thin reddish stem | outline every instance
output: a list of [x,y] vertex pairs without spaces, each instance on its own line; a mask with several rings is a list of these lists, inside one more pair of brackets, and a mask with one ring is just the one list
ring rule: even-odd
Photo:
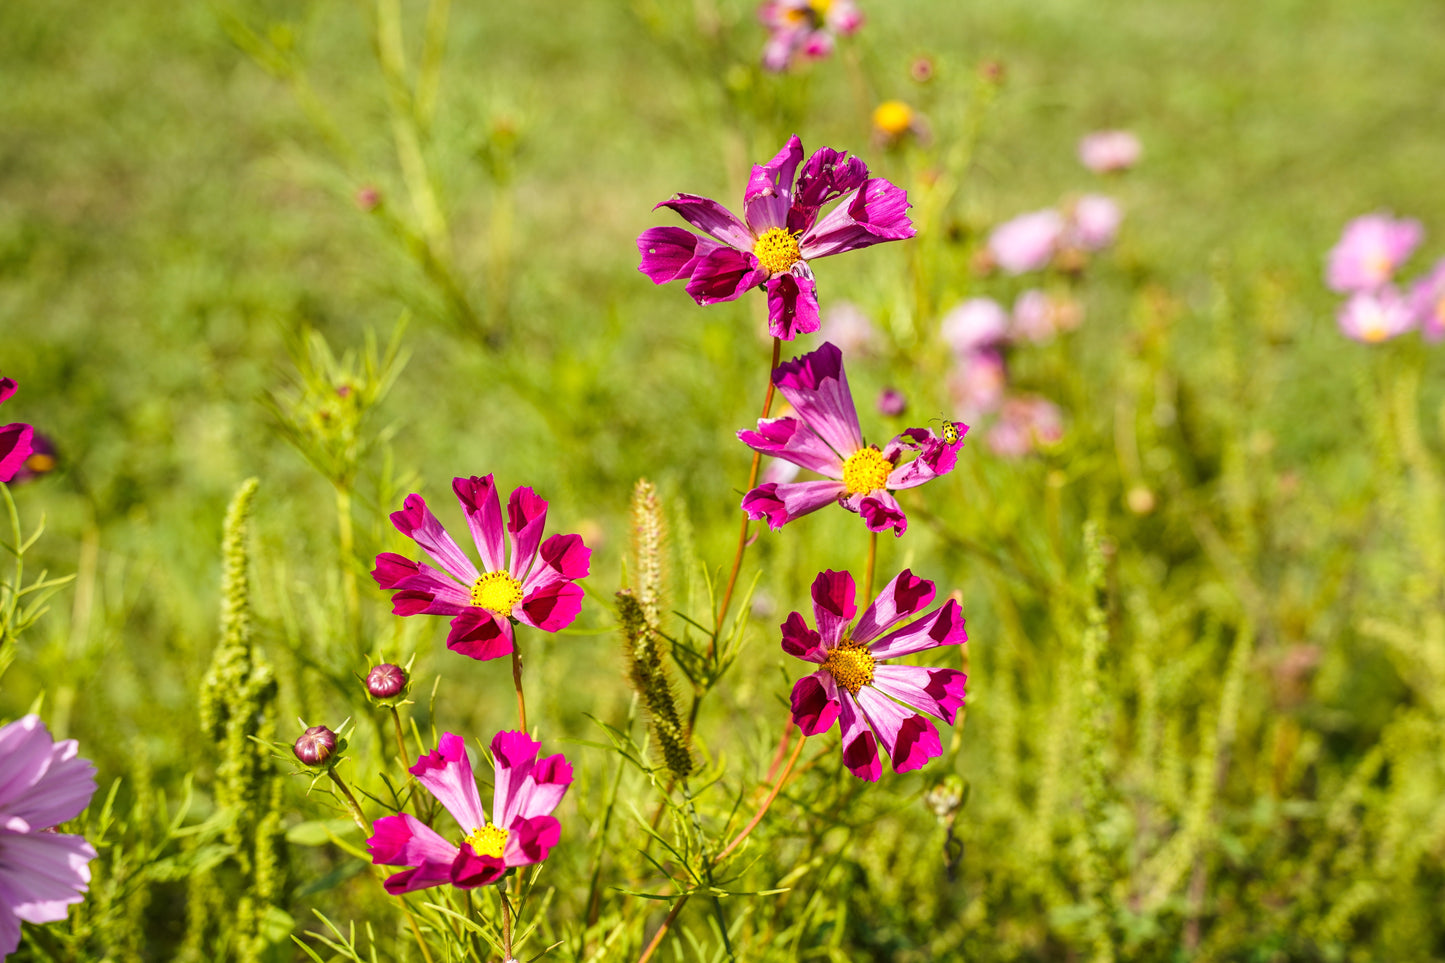
[[522,664],[519,643],[514,636],[512,654],[512,672],[517,699],[519,722],[520,728],[524,733],[528,732],[522,683]]
[[[747,537],[750,520],[745,513],[740,528],[737,548],[716,620],[716,630],[709,648],[709,658],[715,650],[717,635],[721,633],[722,627],[732,600],[741,565],[747,546]],[[779,364],[782,340],[774,336],[766,391],[760,418],[768,418],[775,391],[773,374]],[[756,486],[762,454],[754,452],[746,490],[750,491]]]
[[806,738],[800,738],[794,747],[782,772],[774,783],[770,792],[753,818],[744,828],[713,860],[714,865],[719,863],[745,840],[760,822],[787,781],[806,742]]
[[639,958],[637,963],[647,963],[658,947],[678,915],[689,899],[689,895],[684,895],[679,898],[650,941]]
[[863,592],[861,597],[865,604],[873,599],[873,589],[878,537],[878,532],[870,532],[870,536],[866,562]]

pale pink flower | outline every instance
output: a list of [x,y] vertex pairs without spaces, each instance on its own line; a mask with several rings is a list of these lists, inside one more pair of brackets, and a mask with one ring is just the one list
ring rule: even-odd
[[1374,290],[1356,292],[1341,308],[1337,319],[1340,330],[1348,337],[1366,343],[1378,343],[1401,335],[1415,326],[1417,319],[1409,304],[1393,286],[1384,286]]
[[1005,399],[999,418],[987,435],[991,450],[1002,457],[1019,458],[1040,447],[1049,447],[1056,444],[1062,439],[1063,429],[1062,414],[1056,405],[1044,398],[1037,396],[1018,396]]
[[884,345],[884,340],[878,329],[857,304],[847,301],[838,301],[823,314],[819,336],[820,340],[836,344],[846,356],[864,356],[877,353]]
[[1445,336],[1445,259],[1441,259],[1429,273],[1415,282],[1410,291],[1409,302],[1416,323],[1420,326],[1423,337],[1430,341],[1437,341]]
[[1013,306],[1011,334],[1037,343],[1049,341],[1056,333],[1076,328],[1080,322],[1082,312],[1078,302],[1066,296],[1054,296],[1038,289],[1029,289],[1019,295]]
[[820,59],[833,53],[835,35],[848,36],[860,29],[864,19],[854,0],[765,0],[758,10],[759,20],[770,33],[763,52],[763,65],[771,71],[786,70],[800,56],[809,59]]
[[995,227],[988,238],[987,247],[994,260],[1005,273],[1018,274],[1044,269],[1053,258],[1063,237],[1065,226],[1064,218],[1058,211],[1050,208],[1020,215]]
[[959,358],[948,376],[947,387],[957,415],[966,420],[974,420],[996,409],[1002,401],[1007,383],[1007,368],[1002,352],[994,348],[972,352]]
[[1423,228],[1419,221],[1412,219],[1395,219],[1384,212],[1356,217],[1345,227],[1340,240],[1328,255],[1327,283],[1332,290],[1342,293],[1351,293],[1376,289],[1390,281],[1396,271],[1424,238]]
[[1138,137],[1128,130],[1103,130],[1088,134],[1081,139],[1078,146],[1078,156],[1083,166],[1096,173],[1106,173],[1126,170],[1134,166],[1141,156],[1142,148]]
[[981,349],[994,347],[1007,339],[1009,324],[1008,313],[994,300],[985,296],[966,300],[949,310],[940,321],[940,331],[943,339],[957,356],[961,357]]
[[1066,245],[1090,252],[1098,251],[1108,247],[1114,243],[1124,215],[1116,201],[1105,195],[1089,194],[1079,197],[1072,206],[1066,229]]

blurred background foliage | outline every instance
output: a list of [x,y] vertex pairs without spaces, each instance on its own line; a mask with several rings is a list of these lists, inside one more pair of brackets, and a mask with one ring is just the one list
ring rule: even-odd
[[[1086,310],[1080,331],[1017,356],[1013,376],[1064,407],[1062,444],[1020,461],[999,459],[974,435],[955,474],[911,496],[909,535],[882,545],[880,574],[908,565],[963,598],[969,625],[970,706],[959,753],[871,788],[836,778],[835,750],[792,784],[750,844],[735,890],[790,890],[728,902],[741,959],[1423,959],[1445,955],[1439,907],[1445,846],[1445,599],[1440,358],[1414,338],[1369,349],[1338,336],[1322,258],[1348,217],[1382,208],[1422,219],[1433,259],[1444,235],[1445,7],[1407,0],[869,2],[866,28],[834,58],[782,78],[757,69],[763,36],[748,2],[457,4],[439,26],[438,3],[19,3],[0,5],[0,369],[22,385],[4,412],[54,439],[60,468],[13,490],[23,519],[49,523],[26,563],[78,577],[22,640],[0,691],[0,717],[34,705],[102,771],[87,831],[106,840],[88,904],[23,947],[20,958],[294,958],[291,929],[369,919],[383,957],[415,958],[393,905],[313,820],[341,817],[298,776],[283,781],[285,897],[244,940],[188,928],[185,880],[202,868],[223,892],[250,891],[215,790],[220,749],[196,708],[219,636],[222,515],[242,480],[258,476],[250,541],[252,643],[276,676],[274,729],[351,717],[358,780],[386,764],[383,718],[360,697],[367,660],[417,658],[416,724],[487,738],[511,719],[506,670],[447,654],[441,620],[396,620],[366,573],[376,552],[403,548],[385,516],[416,489],[451,523],[450,477],[495,472],[503,489],[530,484],[551,502],[551,531],[580,531],[594,548],[591,599],[570,633],[528,640],[529,690],[546,744],[578,765],[539,949],[580,959],[634,959],[666,909],[621,892],[666,890],[620,825],[648,818],[660,787],[628,767],[621,796],[637,801],[605,822],[614,762],[589,714],[621,728],[633,717],[607,599],[624,578],[629,496],[639,475],[659,483],[673,536],[674,606],[706,614],[701,574],[726,564],[749,458],[733,433],[756,417],[768,355],[760,296],[704,309],[636,273],[635,235],[665,218],[650,207],[679,189],[738,203],[749,164],[770,157],[788,134],[853,152],[911,191],[921,237],[816,265],[823,305],[854,301],[881,329],[881,350],[847,362],[870,441],[948,411],[939,315],[964,296],[1011,298],[1024,285],[972,270],[990,225],[1083,191],[1107,189],[1127,210],[1119,247],[1064,283]],[[738,663],[702,712],[698,752],[728,768],[704,811],[718,823],[763,775],[787,710],[776,627],[822,567],[861,567],[864,544],[856,519],[826,512],[757,541],[742,582],[758,579]],[[1076,162],[1078,136],[1115,125],[1136,130],[1146,149],[1140,168],[1104,186]],[[871,107],[895,97],[926,114],[935,140],[888,149],[869,142]],[[722,944],[702,903],[680,915],[674,958],[714,958]],[[906,393],[911,413],[895,423],[871,410],[884,384]],[[934,59],[933,80],[909,78],[917,57]],[[580,883],[600,864],[605,899]]]

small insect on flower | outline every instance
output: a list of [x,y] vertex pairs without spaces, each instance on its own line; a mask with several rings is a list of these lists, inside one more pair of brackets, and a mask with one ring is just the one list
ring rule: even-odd
[[956,424],[950,421],[944,421],[941,428],[940,434],[945,444],[951,446],[958,442],[960,435]]

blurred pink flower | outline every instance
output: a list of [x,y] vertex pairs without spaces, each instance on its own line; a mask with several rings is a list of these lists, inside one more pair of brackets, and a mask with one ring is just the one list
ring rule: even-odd
[[1357,292],[1341,307],[1338,317],[1339,328],[1347,337],[1366,343],[1378,343],[1400,335],[1414,327],[1417,319],[1409,304],[1393,286],[1385,286],[1374,290]]
[[[759,453],[791,462],[825,477],[820,480],[761,484],[744,495],[741,508],[753,519],[764,519],[773,530],[832,503],[860,515],[871,532],[890,530],[900,536],[907,528],[907,517],[892,492],[916,487],[954,470],[967,425],[953,425],[957,436],[948,443],[927,428],[910,428],[898,435],[882,449],[864,444],[856,408],[846,381],[840,349],[827,342],[814,351],[776,367],[772,380],[797,415],[759,420],[756,430],[738,431],[738,438]],[[916,458],[903,463],[903,455],[910,450],[918,453]]]
[[[398,615],[435,614],[453,617],[446,647],[475,659],[486,660],[509,655],[513,650],[513,621],[554,633],[572,623],[579,611],[584,591],[574,582],[588,575],[591,551],[577,534],[555,535],[543,541],[548,503],[526,487],[512,491],[504,523],[498,492],[492,476],[453,479],[453,489],[463,509],[483,567],[479,570],[432,514],[420,494],[406,497],[403,510],[390,515],[398,531],[412,539],[440,569],[389,552],[378,555],[372,576],[384,590],[393,591],[393,613]],[[509,565],[507,542],[511,543]]]
[[[0,483],[9,482],[24,465],[32,452],[33,429],[31,425],[22,423],[13,423],[0,428]],[[12,378],[0,378],[0,405],[9,399],[17,389],[17,382]]]
[[499,882],[511,868],[541,863],[560,840],[560,822],[552,815],[573,779],[572,767],[560,753],[537,760],[540,744],[521,731],[499,732],[490,743],[495,769],[492,822],[488,823],[463,739],[445,732],[435,752],[422,756],[409,771],[437,799],[463,830],[461,845],[452,842],[415,817],[405,813],[376,820],[368,845],[374,864],[413,867],[387,877],[383,886],[389,893],[396,894],[447,884],[466,890]]
[[924,610],[935,597],[935,585],[905,569],[891,580],[856,621],[855,584],[849,572],[823,571],[816,577],[812,590],[816,630],[809,627],[800,612],[792,612],[782,626],[782,651],[820,667],[796,682],[791,695],[792,719],[805,735],[817,735],[840,723],[844,765],[857,777],[874,782],[881,776],[880,744],[897,773],[915,770],[943,752],[936,726],[925,715],[953,724],[958,710],[964,705],[966,677],[959,669],[886,664],[897,658],[946,645],[961,645],[967,641],[963,614],[955,599],[909,623],[908,618]]
[[983,348],[991,347],[1007,339],[1009,323],[1008,313],[993,299],[985,297],[967,299],[948,311],[940,322],[940,331],[943,339],[957,356],[961,357]]
[[983,349],[960,357],[948,377],[948,389],[958,416],[966,420],[976,419],[996,409],[1002,400],[1007,382],[1007,371],[1002,352],[995,349]]
[[758,9],[759,20],[770,33],[763,52],[763,64],[768,70],[781,71],[792,65],[798,56],[815,60],[832,54],[835,35],[849,36],[862,26],[864,17],[854,0],[767,0]]
[[987,247],[994,260],[1006,273],[1017,274],[1044,269],[1053,258],[1065,229],[1065,222],[1059,212],[1053,209],[1045,209],[1018,216],[995,227],[988,240]]
[[96,789],[94,765],[79,756],[76,740],[54,741],[44,723],[36,715],[27,715],[0,728],[0,960],[19,947],[22,921],[35,924],[64,920],[68,905],[82,901],[90,880],[89,862],[96,857],[96,850],[80,835],[58,833],[52,828],[78,816],[89,803]]
[[1102,250],[1114,243],[1123,217],[1122,211],[1116,201],[1106,195],[1088,194],[1078,198],[1071,208],[1066,233],[1068,245],[1090,252]]
[[1055,404],[1040,396],[1019,396],[1009,398],[1004,402],[999,420],[989,431],[988,440],[991,450],[1002,457],[1021,458],[1036,448],[1051,446],[1060,442],[1063,434],[1062,414]]
[[848,356],[875,354],[883,345],[883,339],[878,329],[857,305],[848,301],[838,301],[823,315],[819,334],[820,340],[836,344]]
[[1437,341],[1445,336],[1445,259],[1441,259],[1428,274],[1417,280],[1410,290],[1409,305],[1416,323],[1420,326],[1423,336],[1430,341]]
[[1082,310],[1078,302],[1067,296],[1053,296],[1038,289],[1028,289],[1019,295],[1013,306],[1011,334],[1037,343],[1047,341],[1059,332],[1075,329],[1081,321]]
[[886,417],[899,417],[907,411],[907,401],[905,396],[897,390],[891,387],[886,387],[880,392],[877,402],[878,411]]
[[[818,330],[820,324],[816,287],[809,260],[912,237],[916,232],[907,214],[907,193],[883,178],[872,178],[861,159],[824,147],[804,161],[802,144],[796,134],[768,164],[755,165],[744,196],[744,221],[713,200],[692,194],[678,194],[656,206],[670,208],[705,234],[700,235],[676,226],[647,229],[637,240],[641,271],[657,284],[685,279],[687,292],[699,305],[733,300],[756,286],[767,288],[770,333],[785,340]],[[836,201],[831,211],[820,217],[821,208]]]
[[1391,280],[1395,271],[1410,255],[1423,239],[1423,229],[1419,221],[1412,219],[1395,219],[1383,212],[1354,218],[1345,228],[1340,240],[1328,255],[1327,283],[1331,289],[1341,293],[1350,293],[1375,289]]
[[1083,166],[1096,173],[1107,173],[1129,169],[1137,163],[1141,155],[1141,144],[1137,136],[1127,130],[1103,130],[1088,134],[1081,139],[1078,146],[1078,156]]

